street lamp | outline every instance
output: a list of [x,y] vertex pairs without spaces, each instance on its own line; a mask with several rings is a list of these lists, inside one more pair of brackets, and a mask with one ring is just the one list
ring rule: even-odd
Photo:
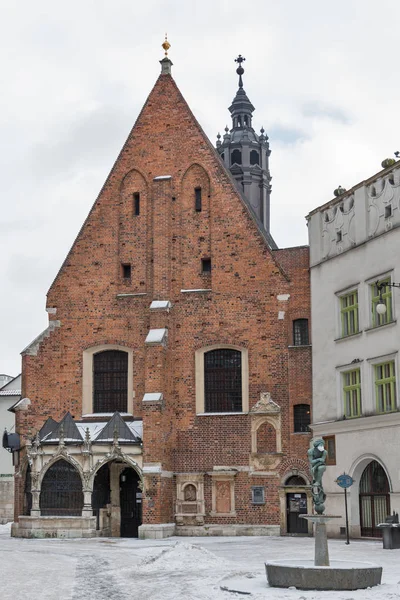
[[376,306],[376,310],[379,315],[384,315],[387,311],[387,307],[384,301],[382,296],[382,292],[386,287],[399,288],[400,288],[400,283],[396,283],[386,282],[379,283],[377,280],[376,284],[379,294],[379,301],[377,305]]

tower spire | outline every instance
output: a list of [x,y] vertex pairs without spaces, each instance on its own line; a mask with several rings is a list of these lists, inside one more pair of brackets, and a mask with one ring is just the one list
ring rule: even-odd
[[243,87],[243,77],[244,71],[243,64],[246,58],[240,54],[234,60],[237,65],[236,72],[239,77],[239,87],[229,109],[232,120],[232,129],[225,128],[225,134],[222,140],[218,135],[216,147],[225,165],[239,184],[243,194],[257,216],[269,237],[271,247],[276,247],[275,243],[270,235],[270,208],[271,178],[269,170],[269,157],[270,153],[268,139],[263,127],[259,136],[252,126],[253,113],[255,109],[248,97]]
[[165,33],[165,37],[164,41],[161,45],[164,50],[165,55],[163,59],[159,61],[161,65],[161,74],[164,75],[171,75],[171,68],[173,64],[171,60],[168,57],[168,51],[171,46],[167,38],[167,33]]

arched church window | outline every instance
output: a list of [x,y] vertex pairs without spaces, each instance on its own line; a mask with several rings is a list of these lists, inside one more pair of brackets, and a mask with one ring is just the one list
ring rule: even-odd
[[102,413],[127,412],[128,378],[128,353],[120,350],[107,350],[93,355],[93,413]]
[[82,482],[79,474],[72,464],[64,460],[57,460],[47,471],[44,476],[41,487],[40,500],[40,508],[42,516],[81,516],[83,505],[83,499]]
[[232,151],[231,156],[231,164],[235,164],[241,165],[242,163],[242,158],[241,151],[238,149],[236,149]]
[[226,348],[221,348],[204,353],[204,382],[205,412],[242,412],[242,367],[241,363],[242,355],[240,351]]
[[250,164],[253,165],[259,165],[260,160],[259,159],[259,154],[256,150],[252,150],[250,153]]
[[248,119],[246,115],[244,117],[244,126],[248,126]]
[[237,126],[240,128],[242,125],[241,117],[238,117],[237,122]]

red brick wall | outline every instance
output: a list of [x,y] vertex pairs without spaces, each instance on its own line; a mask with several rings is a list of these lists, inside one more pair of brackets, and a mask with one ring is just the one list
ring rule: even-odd
[[[52,317],[62,324],[41,343],[37,356],[23,356],[23,394],[33,401],[29,411],[17,415],[17,428],[24,436],[40,427],[49,414],[57,420],[68,410],[78,419],[82,412],[82,351],[101,344],[116,344],[133,349],[134,414],[144,420],[144,462],[159,462],[169,472],[209,472],[216,466],[248,466],[251,443],[249,415],[221,416],[197,416],[195,409],[195,350],[214,344],[232,344],[249,350],[249,400],[251,408],[258,400],[261,391],[270,391],[273,400],[281,406],[283,459],[307,455],[308,435],[293,435],[292,411],[294,403],[311,401],[311,357],[309,348],[289,349],[292,318],[309,318],[308,248],[297,248],[270,252],[219,159],[202,132],[170,76],[160,76],[100,194],[48,294],[48,306],[58,308]],[[235,479],[237,523],[279,523],[278,487],[282,475],[251,478],[247,472],[240,472]],[[175,485],[172,478],[145,477],[144,522],[173,522]],[[167,349],[144,346],[149,328],[168,327]],[[251,505],[251,485],[265,485],[268,502],[262,507]],[[153,299],[170,300],[174,306],[170,312],[153,313],[148,309]],[[164,405],[141,405],[144,392],[163,392]],[[194,211],[194,187],[202,187],[202,212]],[[201,258],[212,258],[212,274],[201,274]],[[132,280],[122,279],[122,263],[132,264]],[[211,483],[206,476],[206,509],[211,511]],[[140,216],[133,215],[133,196],[140,192]],[[183,294],[180,289],[211,288],[212,292]],[[146,295],[118,298],[119,293],[141,293]],[[278,301],[277,295],[290,294],[286,302]],[[168,175],[172,179],[152,181],[154,177]],[[277,317],[283,309],[284,319]]]

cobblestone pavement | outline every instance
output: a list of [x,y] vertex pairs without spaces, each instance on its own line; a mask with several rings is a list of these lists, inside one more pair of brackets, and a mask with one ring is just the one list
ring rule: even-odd
[[313,540],[309,538],[265,538],[260,537],[214,538],[172,538],[160,541],[110,538],[59,540],[30,540],[9,538],[9,526],[0,526],[0,600],[129,600],[136,598],[144,600],[225,600],[242,597],[223,590],[227,582],[234,580],[250,582],[250,599],[263,600],[400,600],[400,550],[383,550],[380,541],[353,541],[347,547],[342,540],[330,540],[331,559],[374,562],[384,567],[382,585],[371,589],[349,592],[308,592],[292,589],[268,588],[265,576],[264,561],[287,558],[308,559],[313,558]]

